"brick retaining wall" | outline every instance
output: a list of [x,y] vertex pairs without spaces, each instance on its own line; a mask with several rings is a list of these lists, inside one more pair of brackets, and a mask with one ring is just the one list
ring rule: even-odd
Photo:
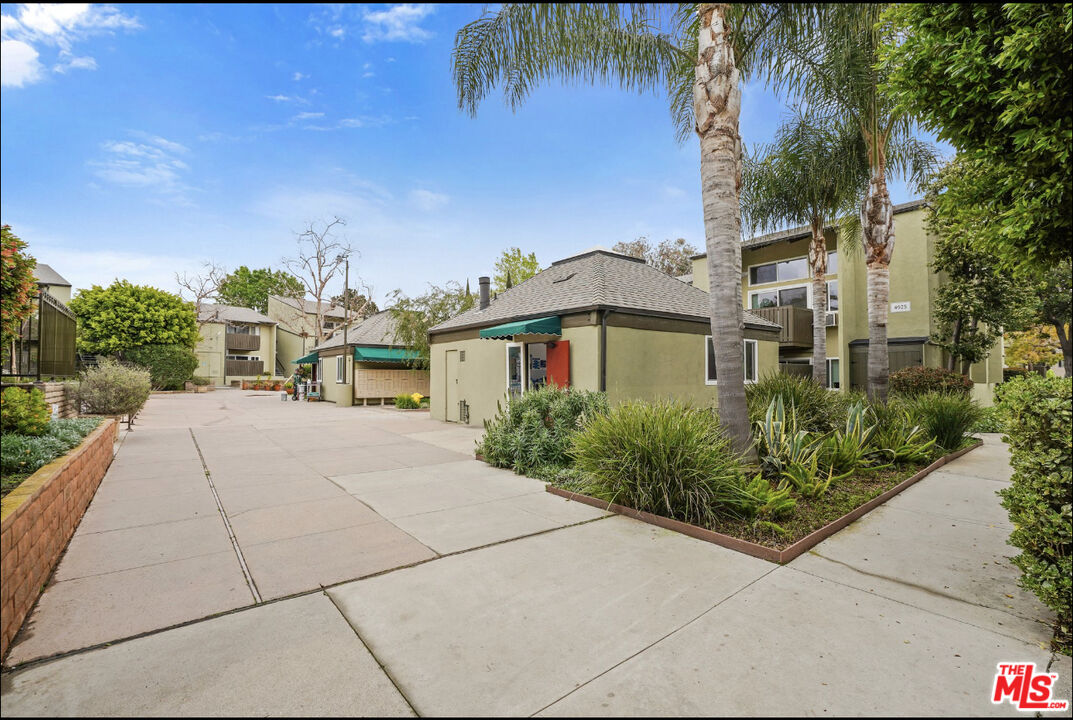
[[75,449],[41,468],[3,499],[0,526],[0,656],[5,657],[12,640],[32,608],[82,517],[113,458],[113,447],[119,423],[108,417]]

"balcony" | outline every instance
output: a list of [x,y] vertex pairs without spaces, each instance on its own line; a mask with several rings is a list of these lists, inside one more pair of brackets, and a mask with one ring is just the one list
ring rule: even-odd
[[243,360],[225,359],[225,374],[229,376],[250,377],[265,374],[265,363],[261,360]]
[[754,309],[749,311],[760,317],[779,324],[781,328],[779,339],[780,348],[811,348],[813,344],[813,329],[812,325],[813,313],[811,309],[788,305]]
[[226,349],[229,351],[233,350],[250,351],[260,350],[261,344],[261,336],[252,334],[225,332],[226,342]]

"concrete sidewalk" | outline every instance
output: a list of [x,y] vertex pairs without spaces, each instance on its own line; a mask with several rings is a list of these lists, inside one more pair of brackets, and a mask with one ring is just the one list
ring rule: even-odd
[[[468,460],[476,432],[389,410],[282,404],[277,399],[219,392],[205,395],[153,397],[141,425],[127,440],[9,662],[25,664],[3,675],[3,714],[604,715],[1015,714],[988,701],[996,662],[1016,660],[1050,664],[1048,616],[1032,597],[1018,590],[1005,539],[1010,529],[994,491],[1009,481],[1007,453],[996,437],[783,568],[690,538],[548,495],[539,483]],[[1069,658],[1061,658],[1053,670],[1069,685]],[[71,652],[141,634],[110,646]]]

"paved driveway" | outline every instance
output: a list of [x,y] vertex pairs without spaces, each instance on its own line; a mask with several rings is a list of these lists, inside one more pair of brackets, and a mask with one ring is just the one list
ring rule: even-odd
[[[471,460],[476,430],[431,422],[425,413],[280,402],[278,396],[221,390],[212,394],[155,396],[120,451],[50,584],[8,657],[2,695],[4,714],[755,714],[1010,714],[987,696],[996,662],[1022,659],[1049,665],[1047,616],[1034,599],[1018,590],[1005,539],[1010,529],[993,493],[1009,480],[1005,450],[997,440],[953,463],[784,568],[544,493],[542,484]],[[1068,688],[1068,657],[1056,665]]]

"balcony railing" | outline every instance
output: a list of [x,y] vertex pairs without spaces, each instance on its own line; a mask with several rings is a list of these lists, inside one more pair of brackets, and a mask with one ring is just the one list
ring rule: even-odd
[[790,347],[811,348],[813,344],[813,333],[812,322],[813,314],[811,309],[794,306],[777,306],[765,308],[753,309],[751,312],[765,319],[778,323],[781,327],[779,339],[780,347]]
[[240,333],[230,333],[225,333],[226,339],[226,348],[229,350],[241,350],[245,351],[260,350],[261,344],[261,336],[259,335]]
[[227,376],[255,376],[265,374],[265,365],[263,360],[241,360],[227,359],[225,362],[225,372]]

